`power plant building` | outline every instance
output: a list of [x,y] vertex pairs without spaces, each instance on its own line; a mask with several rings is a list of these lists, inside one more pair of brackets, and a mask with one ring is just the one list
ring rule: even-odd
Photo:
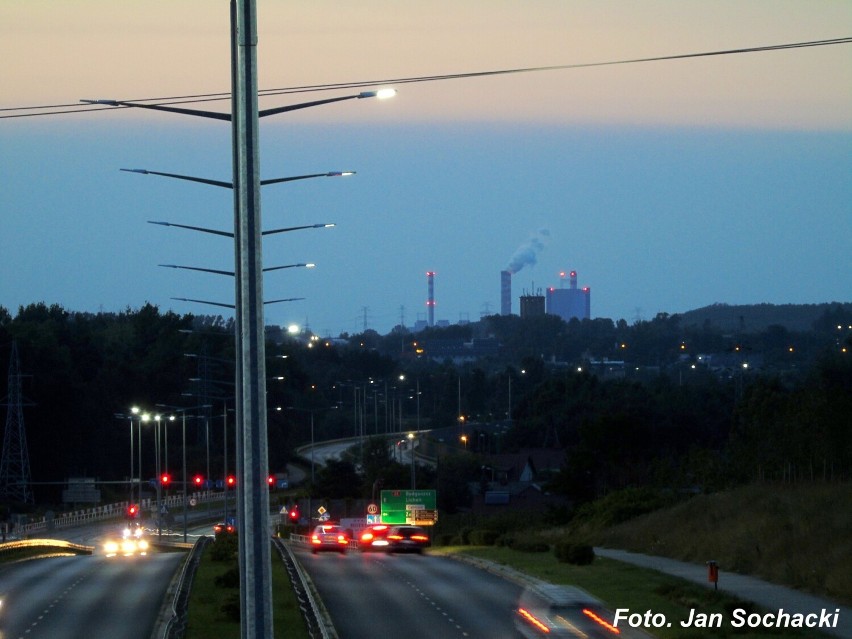
[[[548,288],[546,298],[546,313],[561,317],[566,322],[573,318],[580,320],[591,318],[590,307],[590,299],[591,293],[589,287],[577,289],[577,271],[571,271],[569,277],[569,288]],[[564,280],[564,273],[561,273],[561,285]]]
[[545,314],[545,297],[539,294],[539,295],[532,294],[532,295],[525,294],[520,297],[520,318],[528,318],[542,316]]

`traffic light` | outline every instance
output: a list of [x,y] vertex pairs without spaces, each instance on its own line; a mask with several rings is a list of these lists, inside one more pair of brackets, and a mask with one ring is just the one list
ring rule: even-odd
[[268,488],[273,489],[275,486],[275,478],[273,475],[269,475],[267,479],[267,484]]
[[227,488],[228,487],[234,487],[236,483],[236,479],[234,475],[228,475],[226,479]]
[[204,482],[203,478],[200,474],[196,474],[193,478],[193,483],[196,488],[201,488]]
[[288,516],[291,523],[297,523],[299,519],[299,511],[297,505],[290,509],[289,508]]
[[127,511],[127,515],[130,519],[134,518],[138,515],[139,511],[138,505],[134,504],[132,504],[128,506]]
[[171,479],[170,475],[167,473],[165,473],[161,475],[161,483],[163,487],[167,487],[170,483]]

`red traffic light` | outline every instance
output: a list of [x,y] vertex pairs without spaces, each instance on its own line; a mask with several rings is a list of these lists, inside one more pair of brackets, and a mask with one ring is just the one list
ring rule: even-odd
[[130,504],[132,505],[129,505],[127,511],[127,515],[132,518],[137,516],[138,512],[138,506],[134,504]]
[[267,483],[269,487],[274,487],[275,485],[275,478],[273,475],[269,475],[267,479]]
[[201,487],[204,481],[202,476],[200,475],[195,475],[193,479],[193,482],[196,487]]
[[161,477],[161,483],[164,487],[165,486],[169,485],[171,478],[169,474],[168,473],[164,473]]
[[227,485],[230,486],[235,486],[236,482],[236,478],[232,475],[228,475],[226,479]]
[[289,511],[288,515],[291,522],[296,522],[299,518],[299,514],[298,507],[295,507]]

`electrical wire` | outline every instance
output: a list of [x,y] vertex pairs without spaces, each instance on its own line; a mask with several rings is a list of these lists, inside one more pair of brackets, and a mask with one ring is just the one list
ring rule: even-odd
[[[852,37],[836,38],[810,41],[671,55],[598,62],[567,64],[425,76],[395,78],[299,86],[259,90],[258,97],[373,87],[383,85],[428,82],[516,74],[644,63],[774,51],[852,43]],[[0,108],[0,119],[60,115],[131,107],[71,103],[46,105]],[[229,92],[150,98],[142,98],[119,101],[163,105],[168,105],[230,100]]]

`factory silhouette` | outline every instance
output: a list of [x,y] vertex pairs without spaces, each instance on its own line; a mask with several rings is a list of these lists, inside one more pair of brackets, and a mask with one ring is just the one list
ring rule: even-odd
[[[591,319],[591,287],[578,288],[577,270],[572,270],[568,273],[559,272],[559,287],[548,287],[543,295],[540,289],[523,292],[519,297],[519,313],[522,318],[534,317],[547,314],[557,316],[567,322],[572,319]],[[416,333],[427,328],[449,326],[449,320],[435,320],[435,271],[427,271],[427,315],[417,320],[413,328]],[[500,315],[509,315],[513,314],[512,301],[512,278],[515,271],[507,269],[500,272]],[[564,287],[567,278],[568,288]],[[464,319],[459,324],[467,323]]]
[[[577,270],[572,270],[566,275],[564,271],[559,274],[559,287],[548,287],[545,295],[533,288],[529,291],[524,291],[519,298],[519,313],[522,318],[534,317],[548,314],[557,316],[567,322],[573,319],[591,319],[591,291],[589,287],[577,288]],[[505,316],[513,314],[512,303],[512,277],[526,266],[534,266],[537,262],[537,255],[545,246],[550,237],[550,232],[546,229],[540,229],[530,234],[527,240],[518,247],[510,259],[506,268],[500,272],[500,314]],[[447,320],[435,321],[435,271],[426,271],[427,281],[427,313],[425,318],[418,318],[413,330],[417,332],[434,326],[443,327],[450,325]],[[568,281],[568,288],[564,288],[566,277]],[[464,319],[459,324],[467,323]]]

